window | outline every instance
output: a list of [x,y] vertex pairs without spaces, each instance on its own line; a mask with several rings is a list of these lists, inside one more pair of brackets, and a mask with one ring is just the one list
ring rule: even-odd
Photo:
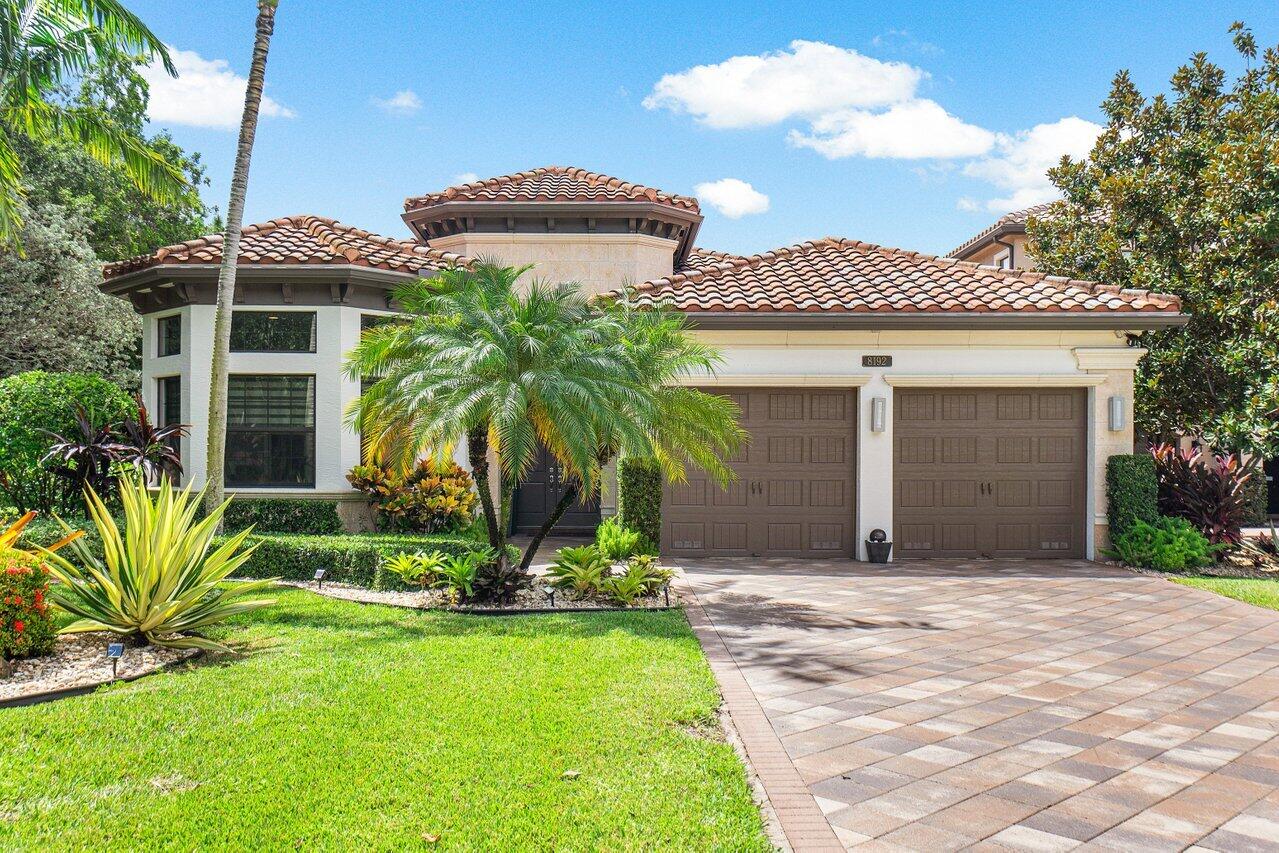
[[232,319],[230,349],[234,352],[316,352],[316,312],[234,311]]
[[231,375],[228,384],[227,434],[225,470],[226,485],[234,487],[313,487],[315,482],[315,377],[286,375]]
[[161,357],[179,354],[181,350],[181,315],[171,315],[157,319],[158,356]]
[[[157,379],[157,402],[158,418],[156,425],[161,427],[181,423],[181,379],[177,376],[170,376]],[[180,455],[180,438],[174,437],[169,442],[171,449]]]
[[1012,269],[1012,261],[1011,252],[1006,251],[995,257],[995,265],[1001,269]]

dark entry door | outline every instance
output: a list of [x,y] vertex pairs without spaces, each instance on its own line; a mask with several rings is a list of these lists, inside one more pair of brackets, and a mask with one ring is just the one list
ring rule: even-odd
[[[516,488],[514,504],[513,525],[515,533],[533,534],[540,528],[562,497],[567,487],[563,468],[544,447],[540,452],[536,463]],[[555,528],[555,532],[569,534],[592,534],[601,520],[598,496],[584,500],[580,499],[569,508]]]
[[1279,515],[1279,458],[1275,458],[1264,461],[1264,472],[1268,487],[1268,515]]

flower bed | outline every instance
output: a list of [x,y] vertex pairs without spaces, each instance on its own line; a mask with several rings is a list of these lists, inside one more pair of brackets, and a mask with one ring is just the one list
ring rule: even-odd
[[51,654],[11,661],[12,673],[6,678],[0,678],[0,704],[53,692],[100,686],[117,679],[134,679],[194,656],[200,650],[166,648],[149,645],[144,647],[127,647],[113,677],[111,661],[105,656],[108,642],[118,642],[118,637],[105,632],[59,635]]

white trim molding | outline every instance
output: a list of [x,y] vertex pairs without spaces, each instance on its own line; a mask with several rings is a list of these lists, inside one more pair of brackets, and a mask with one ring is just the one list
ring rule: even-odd
[[636,245],[647,246],[672,251],[679,245],[677,240],[639,233],[627,232],[616,233],[608,232],[542,232],[464,232],[430,239],[429,244],[431,248],[450,250],[470,244],[499,245],[540,245],[561,243],[594,245],[605,244]]
[[1125,347],[1077,347],[1072,350],[1080,370],[1135,370],[1138,362],[1149,351],[1144,348],[1123,346]]
[[865,386],[872,377],[867,374],[828,375],[800,374],[779,374],[725,375],[718,374],[710,376],[682,376],[675,384],[683,386],[752,387],[814,387],[849,388]]
[[1084,387],[1101,385],[1107,380],[1104,376],[1084,374],[978,374],[971,375],[909,374],[898,374],[884,373],[884,382],[895,387]]

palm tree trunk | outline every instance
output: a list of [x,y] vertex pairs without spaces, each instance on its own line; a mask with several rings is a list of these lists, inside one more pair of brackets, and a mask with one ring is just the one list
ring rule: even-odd
[[[545,520],[533,537],[522,556],[520,567],[521,571],[527,571],[539,547],[569,508],[578,499],[582,489],[582,483],[579,478],[574,477],[551,513]],[[603,449],[596,456],[601,470],[607,465],[614,455],[611,450]]]
[[224,501],[224,473],[227,420],[227,393],[230,332],[242,222],[251,158],[263,89],[269,47],[278,0],[259,0],[253,56],[248,81],[229,201],[218,284],[208,418],[205,509],[210,513]]
[[493,504],[489,478],[487,423],[468,430],[467,437],[467,447],[469,464],[486,523],[490,546],[501,553],[504,543],[504,536]]

